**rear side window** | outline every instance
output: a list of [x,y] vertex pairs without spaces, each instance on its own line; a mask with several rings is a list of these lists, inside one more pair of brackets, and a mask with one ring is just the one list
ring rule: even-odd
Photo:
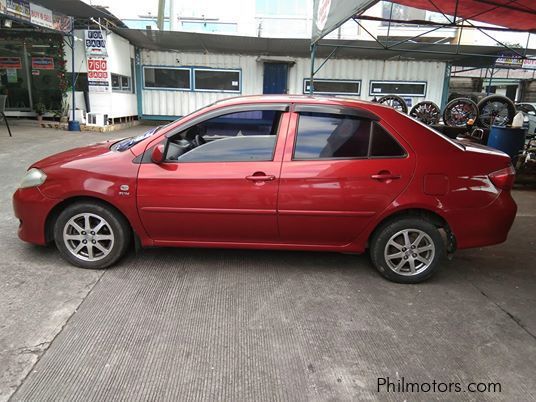
[[349,159],[373,157],[377,158],[402,157],[406,155],[405,151],[395,139],[380,125],[367,119],[352,116],[333,114],[311,113],[300,113],[293,159],[298,160],[325,159]]
[[382,127],[378,124],[374,123],[372,130],[372,137],[370,151],[370,157],[400,157],[406,155],[405,151],[395,139]]
[[371,121],[351,116],[314,113],[301,113],[299,119],[298,130],[294,153],[294,159],[298,160],[340,158],[354,158],[367,157],[370,133]]

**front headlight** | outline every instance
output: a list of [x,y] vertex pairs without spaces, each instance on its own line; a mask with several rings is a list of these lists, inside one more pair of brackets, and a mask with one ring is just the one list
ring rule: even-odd
[[47,177],[44,172],[36,168],[32,168],[27,171],[20,184],[18,188],[26,188],[38,186],[44,183]]

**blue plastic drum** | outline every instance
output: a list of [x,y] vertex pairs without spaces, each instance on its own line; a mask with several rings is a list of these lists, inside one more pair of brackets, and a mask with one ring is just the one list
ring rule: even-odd
[[524,146],[525,140],[526,129],[520,128],[512,128],[493,126],[491,129],[488,140],[487,145],[491,147],[507,153],[512,159],[517,156]]

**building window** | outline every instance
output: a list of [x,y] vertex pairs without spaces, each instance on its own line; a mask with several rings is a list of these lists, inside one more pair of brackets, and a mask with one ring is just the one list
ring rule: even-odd
[[121,75],[117,74],[111,74],[111,76],[112,90],[117,92],[118,91],[131,92],[131,77]]
[[211,91],[234,92],[241,92],[240,71],[238,70],[229,70],[207,69],[194,69],[194,82],[195,84],[194,89],[198,91]]
[[[315,79],[313,82],[315,94],[347,95],[352,95],[359,96],[360,94],[361,80],[346,80],[324,79]],[[309,93],[310,89],[310,79],[304,79],[303,93],[305,94]]]
[[382,95],[387,95],[391,94],[407,96],[426,96],[427,82],[419,82],[397,81],[370,81],[369,88],[369,95],[373,96]]
[[187,90],[191,89],[190,74],[190,69],[167,67],[143,67],[144,77],[144,88],[151,89],[180,89]]

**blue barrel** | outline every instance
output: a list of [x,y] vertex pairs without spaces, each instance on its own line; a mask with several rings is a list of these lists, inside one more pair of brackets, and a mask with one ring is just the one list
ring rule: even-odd
[[73,121],[69,121],[68,124],[68,131],[81,131],[79,121],[75,121],[77,120]]
[[488,140],[487,145],[491,147],[507,153],[512,159],[518,155],[525,143],[525,139],[526,129],[520,128],[511,128],[495,126],[492,126]]

